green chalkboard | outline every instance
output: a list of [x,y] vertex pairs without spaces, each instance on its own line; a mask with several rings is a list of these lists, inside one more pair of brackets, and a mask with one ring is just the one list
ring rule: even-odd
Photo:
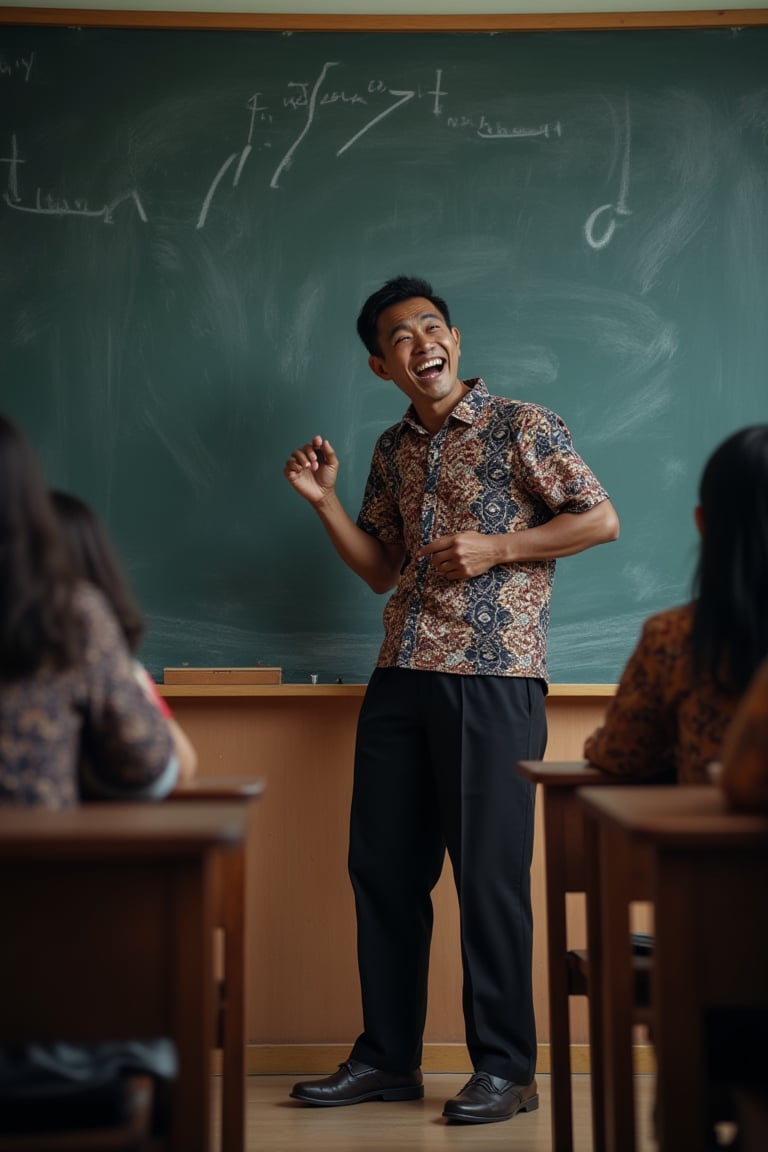
[[0,406],[29,430],[53,484],[74,490],[97,506],[118,544],[150,622],[143,655],[155,674],[166,665],[280,664],[286,680],[367,680],[380,642],[383,602],[342,566],[313,515],[281,477],[287,454],[317,431],[331,438],[341,456],[340,496],[355,516],[375,437],[402,415],[403,396],[371,374],[353,326],[361,300],[391,274],[424,274],[449,301],[462,337],[464,373],[484,377],[491,391],[539,402],[559,412],[620,511],[621,541],[559,564],[553,608],[549,673],[555,682],[615,682],[646,614],[687,597],[696,548],[692,514],[701,464],[717,442],[737,426],[768,419],[768,27],[529,32],[216,30],[0,25]]

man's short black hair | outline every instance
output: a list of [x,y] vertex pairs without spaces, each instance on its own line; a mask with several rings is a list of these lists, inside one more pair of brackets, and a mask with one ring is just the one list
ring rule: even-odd
[[451,327],[449,310],[445,300],[435,294],[430,283],[422,278],[401,275],[389,280],[368,298],[363,305],[357,320],[357,333],[371,356],[381,356],[381,350],[378,339],[378,320],[383,311],[394,304],[418,297],[428,299],[442,316],[447,326]]

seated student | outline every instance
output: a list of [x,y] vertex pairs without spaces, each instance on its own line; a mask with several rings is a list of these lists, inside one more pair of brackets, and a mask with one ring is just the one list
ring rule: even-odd
[[603,724],[587,738],[583,753],[593,766],[610,773],[675,779],[679,783],[707,783],[709,764],[719,758],[724,735],[755,670],[768,651],[768,424],[744,428],[728,437],[710,456],[702,474],[695,517],[700,535],[700,550],[692,602],[652,615],[643,626],[641,637],[625,668]]
[[78,764],[85,742],[94,773],[105,787],[129,798],[166,795],[177,782],[178,767],[168,726],[144,693],[135,676],[132,657],[104,596],[74,573],[35,455],[19,428],[0,415],[0,802],[66,806],[78,801]]
[[765,660],[757,671],[729,729],[723,745],[719,783],[732,807],[738,810],[768,813],[768,660]]
[[[179,769],[168,724],[137,681],[131,654],[103,594],[74,573],[37,459],[26,438],[12,421],[0,415],[0,804],[64,807],[78,803],[78,765],[85,752],[94,778],[110,795],[133,799],[165,796],[175,785]],[[58,1116],[89,1120],[104,1103],[102,1089],[121,1084],[121,1074],[141,1072],[169,1080],[176,1072],[176,1053],[171,1041],[161,1039],[97,1045],[42,1044],[0,1045],[0,1132],[56,1126]],[[86,1085],[95,1096],[83,1117],[69,1106]]]
[[[144,621],[103,524],[90,506],[74,495],[60,491],[51,491],[51,499],[68,547],[70,559],[76,572],[104,594],[117,620],[129,649],[135,655],[144,630]],[[197,767],[197,754],[187,735],[174,719],[165,699],[159,694],[156,684],[139,661],[135,660],[134,669],[140,684],[167,720],[172,735],[179,764],[179,781],[184,784],[193,778]],[[94,795],[93,782],[85,779],[88,795]],[[84,776],[88,765],[82,765]]]

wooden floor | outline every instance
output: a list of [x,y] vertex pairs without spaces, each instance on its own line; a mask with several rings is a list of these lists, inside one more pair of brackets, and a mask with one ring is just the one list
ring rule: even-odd
[[[315,1152],[435,1152],[446,1150],[465,1152],[502,1149],[506,1152],[551,1152],[550,1076],[539,1076],[540,1106],[536,1112],[519,1115],[510,1121],[483,1125],[449,1125],[440,1117],[444,1102],[459,1091],[467,1079],[465,1075],[426,1074],[424,1101],[372,1103],[340,1108],[310,1108],[289,1099],[288,1094],[297,1076],[249,1076],[247,1087],[247,1152],[294,1152],[311,1148]],[[575,1075],[573,1081],[576,1152],[592,1152],[588,1075]],[[654,1089],[653,1076],[637,1076],[637,1091],[639,1134],[637,1152],[657,1152],[650,1132],[650,1118]],[[219,1105],[214,1091],[215,1109]]]

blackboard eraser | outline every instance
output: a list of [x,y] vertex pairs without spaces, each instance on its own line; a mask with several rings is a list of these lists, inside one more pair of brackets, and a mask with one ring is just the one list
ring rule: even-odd
[[199,668],[185,667],[163,668],[163,684],[244,684],[248,685],[261,684],[278,685],[282,683],[282,671],[280,667],[256,666],[252,667],[220,668]]

